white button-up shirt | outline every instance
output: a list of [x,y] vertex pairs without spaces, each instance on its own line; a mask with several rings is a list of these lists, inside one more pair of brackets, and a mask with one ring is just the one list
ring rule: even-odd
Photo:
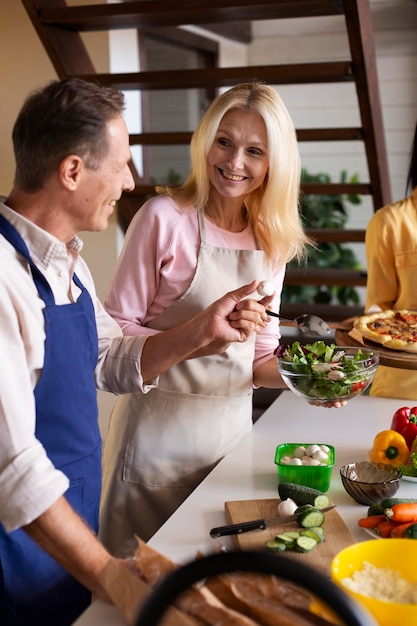
[[[34,520],[54,503],[67,490],[69,483],[65,475],[53,467],[41,443],[35,438],[35,423],[36,417],[34,389],[42,371],[44,359],[45,328],[43,312],[44,302],[40,299],[28,264],[4,237],[0,236],[0,473],[0,521],[9,532]],[[92,278],[85,261],[78,255],[83,243],[77,236],[69,244],[64,244],[0,202],[0,212],[18,231],[28,247],[31,258],[45,276],[51,287],[57,304],[67,304],[77,299],[79,290],[71,279],[74,271],[90,294],[95,310],[99,342],[99,357],[95,373],[97,388],[117,394],[141,390],[146,393],[158,380],[144,386],[140,371],[140,357],[146,337],[123,337],[120,327],[106,312],[97,298]]]

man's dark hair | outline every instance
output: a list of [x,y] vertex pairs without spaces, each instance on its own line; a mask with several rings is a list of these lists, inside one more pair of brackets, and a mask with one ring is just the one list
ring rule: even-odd
[[123,93],[119,91],[75,78],[71,78],[61,81],[53,81],[44,88],[34,92],[27,98],[16,120],[12,135],[16,163],[15,184],[26,192],[34,192],[42,188],[45,183],[66,156],[76,154],[85,160],[87,167],[95,169],[106,154],[108,147],[108,139],[106,131],[106,123],[123,112],[125,102]]

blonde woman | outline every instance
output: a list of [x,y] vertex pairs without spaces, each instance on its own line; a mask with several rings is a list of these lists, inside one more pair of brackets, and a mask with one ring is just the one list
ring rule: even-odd
[[[108,312],[118,321],[125,335],[143,335],[160,333],[183,322],[229,290],[254,280],[267,280],[273,283],[274,295],[264,301],[272,309],[278,310],[286,264],[290,259],[302,257],[307,240],[299,216],[300,162],[295,130],[287,109],[275,89],[265,84],[252,82],[234,87],[213,101],[197,128],[191,142],[191,171],[182,186],[158,188],[159,196],[146,202],[131,223],[105,304]],[[280,339],[277,319],[260,320],[258,331],[249,341],[228,346],[221,354],[207,355],[200,351],[167,371],[144,393],[135,393],[116,400],[104,449],[104,486],[100,521],[101,537],[110,550],[115,551],[136,532],[147,541],[222,457],[250,432],[252,424],[252,391],[254,386],[283,387],[273,353]]]

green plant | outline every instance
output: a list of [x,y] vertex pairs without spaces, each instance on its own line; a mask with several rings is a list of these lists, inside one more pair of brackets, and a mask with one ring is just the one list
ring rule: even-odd
[[[354,205],[360,204],[362,201],[359,195],[306,194],[301,196],[300,207],[304,228],[319,228],[344,229],[349,216],[346,206],[347,202]],[[353,287],[302,285],[286,285],[283,290],[282,297],[282,302],[291,303],[300,303],[358,305],[360,300],[357,290]],[[315,247],[309,246],[305,263],[307,267],[326,268],[361,269],[361,265],[352,249],[336,242],[322,242]],[[323,173],[313,175],[303,168],[302,173],[302,183],[331,183],[330,175]],[[357,173],[349,179],[344,169],[340,175],[340,183],[350,183],[359,182]],[[296,262],[291,262],[287,267],[297,267]]]

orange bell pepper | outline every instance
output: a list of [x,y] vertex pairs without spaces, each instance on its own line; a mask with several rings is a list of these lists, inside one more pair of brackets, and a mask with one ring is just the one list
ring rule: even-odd
[[408,460],[410,452],[406,440],[401,434],[394,430],[384,430],[377,434],[374,440],[373,446],[369,457],[372,462],[376,462],[390,464],[397,466],[406,464]]

